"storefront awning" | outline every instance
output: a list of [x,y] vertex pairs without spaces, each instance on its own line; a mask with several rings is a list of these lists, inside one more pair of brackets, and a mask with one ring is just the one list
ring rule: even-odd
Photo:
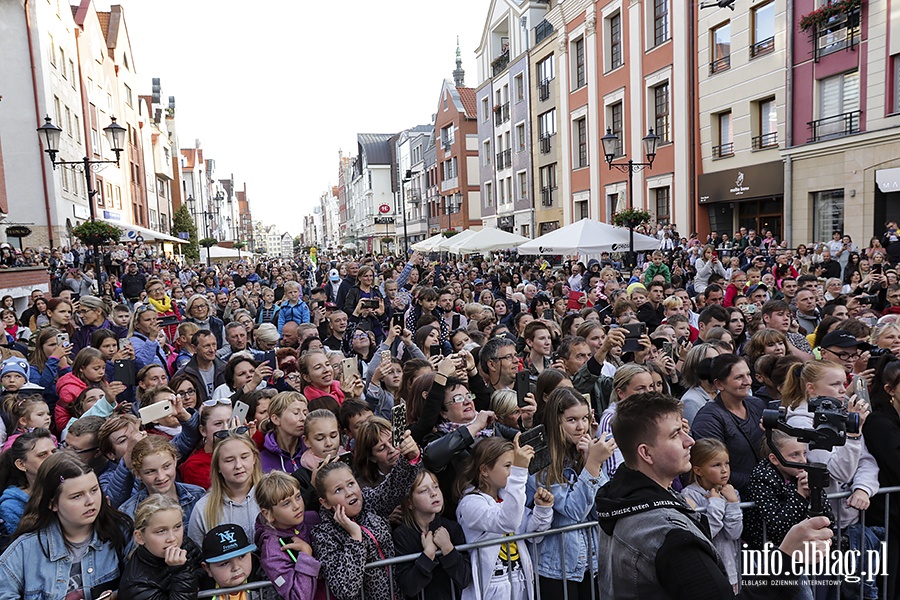
[[699,203],[704,204],[718,202],[737,202],[757,198],[780,196],[784,194],[784,168],[782,160],[715,172],[701,174],[698,181]]
[[120,240],[122,242],[136,242],[138,237],[143,238],[144,242],[156,241],[183,244],[188,243],[188,240],[183,240],[173,236],[142,227],[111,219],[102,219],[105,221],[124,230]]
[[876,182],[881,192],[885,193],[900,192],[900,168],[894,168],[890,169],[886,169],[876,170]]

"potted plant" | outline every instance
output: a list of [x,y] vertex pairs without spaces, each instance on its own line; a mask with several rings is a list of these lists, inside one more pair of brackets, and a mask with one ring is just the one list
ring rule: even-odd
[[834,0],[809,13],[800,18],[799,25],[800,30],[805,32],[814,29],[819,29],[828,23],[833,17],[853,12],[859,10],[862,5],[862,0]]
[[449,238],[455,236],[458,232],[452,229],[448,229],[448,230],[443,231],[443,236],[447,238]]
[[98,248],[111,242],[118,242],[123,232],[120,228],[101,220],[88,220],[72,229],[72,234],[84,244]]
[[644,222],[651,220],[652,216],[649,211],[641,209],[625,209],[614,214],[612,220],[615,225],[621,227],[628,227],[632,228],[637,226]]

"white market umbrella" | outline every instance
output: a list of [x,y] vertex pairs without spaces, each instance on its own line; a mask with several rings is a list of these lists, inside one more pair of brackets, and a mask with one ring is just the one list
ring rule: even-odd
[[[545,234],[518,247],[518,254],[560,254],[564,255],[579,254],[599,254],[603,252],[629,252],[629,229],[589,219],[583,219],[577,222]],[[655,250],[659,248],[659,240],[642,234],[634,233],[635,252]]]
[[449,238],[445,239],[436,245],[432,250],[439,251],[448,251],[453,252],[452,247],[467,239],[476,233],[476,232],[470,229],[467,229]]
[[428,252],[433,250],[435,245],[445,239],[441,233],[440,233],[411,245],[411,249],[422,252]]
[[458,245],[454,245],[455,251],[461,254],[490,252],[491,251],[514,248],[530,240],[529,238],[502,230],[490,228],[484,228],[468,238],[464,240]]

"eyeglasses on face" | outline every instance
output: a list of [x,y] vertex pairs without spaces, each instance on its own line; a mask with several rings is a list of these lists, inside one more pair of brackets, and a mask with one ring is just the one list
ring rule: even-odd
[[186,390],[180,391],[176,393],[176,398],[184,398],[196,396],[197,393],[195,389],[191,388]]
[[[501,362],[507,360],[515,361],[517,357],[515,353],[514,353],[506,355],[497,357],[496,360],[501,361]],[[503,334],[497,334],[500,335],[505,335]]]
[[448,404],[451,405],[457,404],[461,404],[469,401],[473,402],[476,396],[470,392],[469,393],[461,394],[454,395],[450,400]]
[[837,352],[828,348],[824,349],[838,358],[842,361],[849,360],[856,360],[860,358],[862,353],[858,349],[854,352]]

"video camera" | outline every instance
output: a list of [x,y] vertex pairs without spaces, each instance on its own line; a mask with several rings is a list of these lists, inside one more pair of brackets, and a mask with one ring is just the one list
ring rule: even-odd
[[785,408],[764,410],[762,421],[769,447],[784,467],[804,469],[807,473],[810,490],[810,507],[807,514],[811,517],[825,514],[822,491],[830,484],[830,478],[826,465],[820,462],[798,463],[787,461],[772,440],[772,432],[776,429],[796,438],[801,442],[808,443],[811,450],[821,449],[830,451],[836,446],[843,446],[846,442],[847,434],[858,434],[860,430],[858,413],[848,413],[843,407],[843,402],[839,399],[822,396],[808,399],[808,411],[813,414],[813,428],[801,428],[788,425],[786,421],[787,412]]

